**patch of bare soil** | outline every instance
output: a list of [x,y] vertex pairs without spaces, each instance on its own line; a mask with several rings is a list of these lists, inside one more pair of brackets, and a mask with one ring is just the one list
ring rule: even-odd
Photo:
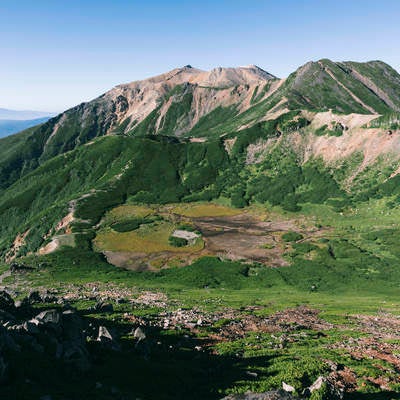
[[220,321],[227,321],[218,328],[215,328],[215,332],[210,334],[210,338],[215,342],[219,341],[232,340],[245,337],[249,332],[283,333],[281,344],[295,340],[298,331],[305,329],[313,330],[317,332],[332,329],[333,325],[319,318],[319,311],[301,305],[300,307],[289,309],[275,313],[269,316],[261,316],[254,314],[254,309],[250,308],[242,310],[237,310],[228,308],[221,311],[210,313],[195,308],[161,312],[150,321],[146,321],[150,325],[156,326],[166,329],[179,329],[184,328],[196,333],[200,327],[209,327]]
[[[86,300],[117,301],[119,299],[124,299],[136,307],[149,307],[166,308],[169,303],[168,297],[164,293],[158,292],[143,291],[133,287],[121,288],[120,286],[110,283],[106,285],[103,283],[95,282],[84,284],[69,284],[61,290],[66,293],[62,296],[67,301]],[[55,294],[58,292],[53,290]]]
[[376,338],[385,339],[400,339],[400,317],[396,316],[386,313],[381,313],[376,316],[364,315],[358,315],[354,317],[358,326],[361,331],[371,334]]
[[24,246],[25,242],[25,238],[26,238],[30,231],[30,229],[29,228],[26,232],[22,233],[23,234],[18,233],[11,247],[5,256],[5,261],[8,263],[12,261],[16,258],[21,247]]
[[241,214],[241,215],[225,217],[210,217],[196,218],[193,220],[197,229],[201,232],[206,245],[205,247],[208,252],[233,260],[246,260],[259,262],[278,267],[289,265],[283,258],[283,249],[279,241],[280,232],[291,230],[296,228],[294,222],[290,221],[264,222],[258,220],[252,216],[247,214]]
[[[301,305],[300,307],[288,309],[276,313],[267,317],[261,317],[253,314],[243,315],[241,319],[236,318],[222,327],[219,334],[221,338],[233,338],[244,337],[247,332],[260,332],[273,333],[282,332],[289,333],[304,329],[320,331],[332,329],[333,325],[324,321],[319,318],[319,310],[315,310]],[[291,340],[288,338],[283,338],[283,340]],[[225,315],[220,318],[226,318]]]
[[[363,379],[369,382],[376,387],[382,390],[390,390],[391,385],[400,383],[400,379],[399,375],[400,371],[400,345],[398,341],[400,340],[400,318],[386,313],[381,313],[376,316],[364,315],[358,315],[354,317],[357,326],[357,330],[368,334],[368,336],[359,338],[350,338],[345,341],[334,344],[331,348],[343,350],[356,360],[373,360],[375,367],[382,371],[382,376],[364,376]],[[394,370],[397,374],[392,374]]]
[[54,239],[46,245],[42,247],[38,250],[38,254],[40,255],[44,255],[49,254],[53,252],[58,249],[59,245],[59,241],[56,239]]
[[[376,364],[374,366],[383,371],[389,373],[395,370],[398,374],[400,371],[400,359],[398,355],[400,350],[400,345],[395,343],[386,343],[379,339],[372,336],[359,338],[350,338],[345,342],[338,343],[329,347],[331,348],[343,350],[356,360],[361,360],[365,359],[376,360]],[[363,377],[377,387],[383,390],[390,390],[390,384],[399,383],[400,379],[398,375],[390,374],[385,374],[378,377]],[[383,361],[389,365],[388,367],[378,361]]]
[[126,252],[104,251],[103,253],[110,264],[123,268],[139,271],[151,270],[151,266],[144,260],[148,257],[146,253]]

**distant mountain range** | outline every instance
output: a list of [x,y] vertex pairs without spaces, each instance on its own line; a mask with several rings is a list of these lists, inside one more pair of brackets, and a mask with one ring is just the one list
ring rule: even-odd
[[2,108],[0,108],[0,120],[20,120],[18,121],[34,120],[36,119],[50,117],[55,115],[55,113],[49,112],[38,111],[26,110],[14,110]]
[[49,120],[50,118],[49,116],[35,119],[25,120],[13,120],[3,119],[5,120],[0,119],[0,138],[8,136],[26,129],[43,123]]
[[26,129],[43,123],[50,119],[50,118],[56,114],[49,112],[36,111],[28,110],[15,110],[0,108],[0,138],[5,137],[18,132]]

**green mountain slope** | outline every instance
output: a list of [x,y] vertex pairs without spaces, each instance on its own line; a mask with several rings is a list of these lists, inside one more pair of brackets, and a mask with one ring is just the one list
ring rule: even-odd
[[[395,184],[399,162],[397,149],[400,145],[397,135],[387,136],[379,118],[393,118],[400,103],[400,76],[383,62],[357,63],[335,63],[327,60],[305,64],[285,80],[280,80],[253,66],[207,72],[185,67],[154,78],[117,87],[89,103],[84,103],[65,112],[39,126],[0,140],[0,238],[3,255],[34,251],[50,240],[58,223],[72,208],[78,218],[89,221],[84,230],[96,224],[108,208],[129,200],[146,203],[163,203],[228,198],[233,205],[240,207],[253,203],[270,203],[294,212],[304,203],[322,203],[334,198],[337,204],[349,204],[355,199],[397,193]],[[17,236],[26,233],[25,244],[14,251],[12,244]]]
[[382,99],[386,104],[387,106],[396,111],[400,111],[400,103],[398,87],[400,83],[400,77],[397,71],[396,71],[387,64],[380,61],[373,61],[366,63],[346,62],[342,63],[347,72],[360,81],[376,95]]
[[[326,110],[331,109],[341,113],[384,113],[397,109],[397,105],[400,99],[399,80],[399,75],[387,65],[381,62],[355,63],[335,63],[329,60],[321,60],[306,64],[289,77],[285,85],[286,95],[288,99],[289,107],[293,109],[304,108],[315,110]],[[373,91],[372,87],[378,82],[379,90]],[[385,101],[386,97],[391,101]]]
[[53,158],[20,179],[3,193],[0,203],[1,236],[4,252],[18,232],[28,231],[26,251],[35,250],[44,242],[43,238],[68,211],[71,201],[89,193],[89,196],[81,199],[74,208],[78,216],[92,224],[96,223],[109,207],[122,203],[128,198],[144,201],[163,203],[178,201],[195,193],[199,193],[214,183],[219,173],[223,170],[227,157],[222,145],[218,142],[192,145],[162,137],[154,138],[134,138],[113,136],[100,139],[90,146],[82,146],[70,152]]
[[[333,170],[319,159],[301,160],[291,144],[292,133],[288,132],[282,136],[276,137],[277,129],[282,129],[282,119],[244,130],[237,134],[234,145],[228,153],[224,140],[218,140],[196,143],[160,136],[137,137],[111,136],[98,139],[88,146],[79,146],[74,150],[50,159],[18,180],[3,193],[0,202],[0,232],[2,252],[5,256],[18,233],[27,233],[24,246],[18,248],[18,254],[34,251],[46,244],[56,232],[56,227],[64,216],[73,211],[76,218],[85,222],[76,224],[75,233],[86,233],[78,239],[87,247],[85,236],[92,238],[92,227],[96,225],[107,210],[125,202],[160,204],[203,200],[207,201],[221,197],[230,198],[233,206],[242,207],[250,203],[278,205],[289,211],[299,210],[302,203],[320,204],[332,198],[340,208],[352,202],[352,196],[379,196],[397,194],[397,185],[380,184],[367,175],[362,175],[370,184],[361,184],[357,190],[350,194],[343,189],[341,179],[345,169]],[[255,163],[248,163],[248,148],[261,137],[275,141],[275,145]]]

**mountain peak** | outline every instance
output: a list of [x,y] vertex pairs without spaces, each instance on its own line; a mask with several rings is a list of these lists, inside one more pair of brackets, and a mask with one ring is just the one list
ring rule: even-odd
[[240,66],[240,68],[244,68],[255,69],[261,69],[261,68],[254,64],[247,64],[249,65]]
[[240,68],[247,69],[261,72],[262,73],[266,73],[270,75],[269,73],[260,67],[254,64],[250,64],[248,65],[237,67]]
[[189,83],[196,84],[200,86],[219,87],[227,87],[240,85],[253,84],[261,81],[265,81],[278,78],[255,65],[250,65],[238,67],[216,67],[209,71],[200,70],[189,64],[182,67],[173,69],[165,73],[139,81],[135,81],[130,83],[120,85],[116,87],[142,87],[150,85],[166,84],[171,85],[177,85],[185,83]]
[[258,83],[261,81],[265,81],[277,78],[258,67],[253,65],[248,66],[236,67],[217,67],[199,77],[199,84],[206,86],[225,87],[241,85],[249,85]]

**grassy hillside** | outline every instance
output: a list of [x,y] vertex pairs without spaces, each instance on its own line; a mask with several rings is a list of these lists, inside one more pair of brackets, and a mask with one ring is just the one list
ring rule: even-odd
[[[400,98],[399,75],[384,63],[335,63],[329,60],[319,60],[321,61],[308,63],[289,76],[283,89],[288,99],[290,108],[294,109],[303,108],[317,110],[325,110],[332,109],[340,113],[349,114],[353,112],[360,113],[386,113],[393,110],[393,105],[398,103]],[[389,105],[378,91],[374,92],[361,77],[352,75],[353,68],[376,84],[384,93],[389,92],[388,96],[395,102]]]
[[109,207],[122,203],[128,198],[143,202],[171,202],[193,197],[216,197],[221,189],[213,186],[219,173],[223,170],[228,158],[221,143],[192,144],[161,137],[140,138],[118,137],[103,138],[89,146],[84,146],[48,161],[10,187],[2,196],[0,204],[0,212],[2,223],[1,233],[3,250],[9,245],[17,233],[30,229],[26,251],[35,249],[44,240],[40,239],[67,213],[69,202],[89,192],[90,196],[78,202],[76,216],[95,224]]

